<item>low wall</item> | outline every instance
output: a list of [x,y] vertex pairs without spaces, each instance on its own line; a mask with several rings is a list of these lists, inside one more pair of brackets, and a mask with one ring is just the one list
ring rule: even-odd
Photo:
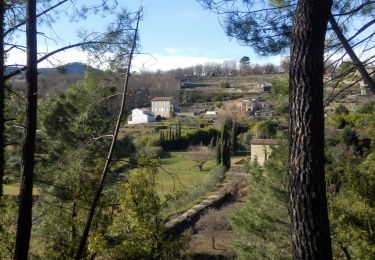
[[195,224],[203,214],[205,214],[206,210],[213,208],[220,208],[224,205],[233,201],[236,197],[237,193],[244,181],[244,177],[239,177],[241,178],[230,179],[224,184],[222,189],[221,189],[213,195],[210,196],[197,205],[182,214],[172,218],[165,224],[166,230],[166,236],[177,236],[186,230],[195,225]]

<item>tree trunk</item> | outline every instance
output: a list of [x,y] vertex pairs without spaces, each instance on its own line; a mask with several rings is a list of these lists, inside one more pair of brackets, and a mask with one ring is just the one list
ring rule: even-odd
[[[4,64],[4,37],[0,37],[0,200],[3,194],[3,185],[5,169],[5,156],[4,152],[5,146],[5,117],[4,113],[5,105],[5,82],[4,75],[5,71]],[[0,0],[0,35],[4,35],[4,18],[5,4],[3,0]]]
[[362,77],[365,83],[369,87],[373,94],[375,94],[375,83],[365,68],[363,64],[359,59],[351,46],[342,32],[340,28],[332,14],[330,13],[329,17],[329,21],[333,30],[337,36],[346,51],[351,59],[356,69],[358,70]]
[[27,60],[26,83],[27,89],[26,112],[26,120],[23,141],[22,158],[20,191],[19,204],[19,211],[17,225],[17,230],[15,252],[15,259],[23,260],[28,259],[28,254],[32,222],[32,197],[34,166],[34,160],[35,144],[37,124],[37,41],[36,18],[36,0],[28,0],[27,3],[26,33],[27,49]]
[[332,254],[326,196],[324,169],[324,128],[323,93],[323,61],[325,33],[332,2],[331,0],[300,0],[295,14],[292,35],[291,60],[289,76],[290,106],[289,139],[290,143],[289,166],[289,184],[292,231],[292,253],[294,259],[332,259]]
[[88,238],[91,225],[95,212],[97,206],[100,199],[101,194],[104,187],[105,181],[112,159],[113,153],[115,148],[120,127],[125,108],[127,93],[128,85],[130,74],[131,65],[133,54],[135,50],[138,33],[138,28],[141,17],[141,9],[137,14],[136,26],[133,39],[131,50],[129,56],[129,61],[128,63],[126,77],[123,88],[121,105],[111,143],[103,170],[101,178],[90,208],[84,229],[79,244],[75,258],[77,260],[81,259],[83,255],[86,246],[86,242]]

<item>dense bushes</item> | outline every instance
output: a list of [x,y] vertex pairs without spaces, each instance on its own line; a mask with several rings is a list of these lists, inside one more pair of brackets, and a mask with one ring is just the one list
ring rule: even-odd
[[165,134],[160,136],[160,145],[163,149],[168,150],[185,150],[188,146],[202,144],[206,146],[210,143],[212,139],[216,139],[219,133],[219,131],[211,127],[206,128],[196,129],[185,132],[180,135],[176,129],[176,131],[168,130]]
[[277,121],[271,120],[263,120],[257,122],[251,127],[250,131],[253,136],[264,138],[275,138],[282,134],[281,128],[279,123]]

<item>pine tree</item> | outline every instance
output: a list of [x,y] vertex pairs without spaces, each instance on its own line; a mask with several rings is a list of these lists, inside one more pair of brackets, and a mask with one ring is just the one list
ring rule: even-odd
[[287,143],[282,142],[275,149],[263,167],[253,164],[247,166],[247,172],[249,173],[248,188],[251,192],[247,196],[243,207],[233,212],[229,218],[231,225],[237,236],[234,243],[239,259],[291,259],[290,244],[291,246],[290,227],[290,220],[288,214],[288,198],[287,173],[288,147]]
[[292,42],[289,77],[290,81],[289,89],[290,93],[289,99],[290,103],[289,118],[289,182],[292,241],[292,253],[294,259],[332,259],[331,238],[327,207],[324,161],[324,129],[323,88],[324,54],[324,42],[328,19],[332,4],[332,0],[299,0],[297,7],[292,34]]
[[37,5],[36,0],[28,0],[26,3],[26,10],[27,14],[26,23],[27,59],[26,84],[27,88],[26,111],[26,119],[24,131],[22,154],[21,179],[19,202],[19,211],[17,223],[17,232],[14,259],[27,259],[28,255],[32,224],[32,206],[33,202],[32,195],[34,176],[35,158],[34,156],[35,150],[37,123],[37,85],[38,80],[37,63],[37,28],[36,13]]
[[181,248],[182,244],[177,244],[165,235],[164,218],[163,213],[168,205],[168,200],[160,198],[156,190],[157,185],[158,165],[147,158],[141,158],[143,166],[132,173],[124,183],[120,186],[119,193],[119,207],[113,222],[109,228],[108,232],[105,236],[100,233],[93,234],[92,239],[95,243],[92,248],[98,253],[98,258],[123,259],[174,259],[171,254]]

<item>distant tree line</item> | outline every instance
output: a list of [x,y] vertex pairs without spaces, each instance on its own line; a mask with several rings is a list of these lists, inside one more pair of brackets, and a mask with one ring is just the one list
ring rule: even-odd
[[170,75],[177,79],[182,80],[191,80],[203,78],[207,77],[224,76],[239,76],[271,74],[283,72],[283,69],[278,65],[271,63],[261,64],[255,63],[251,65],[250,60],[245,66],[242,61],[237,62],[234,60],[227,60],[220,63],[216,63],[212,62],[203,64],[199,64],[183,68],[178,68],[163,72],[162,71],[156,72],[163,74]]

